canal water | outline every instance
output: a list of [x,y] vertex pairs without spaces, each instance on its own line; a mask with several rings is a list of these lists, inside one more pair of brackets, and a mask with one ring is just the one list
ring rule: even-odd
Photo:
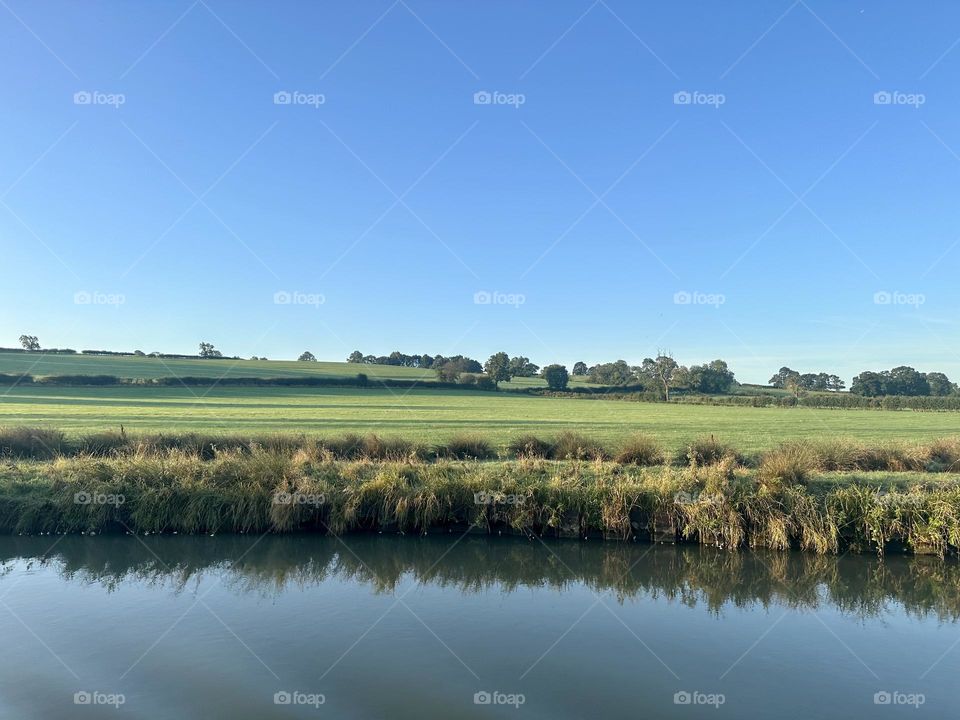
[[0,717],[13,719],[106,718],[408,718],[420,720],[447,718],[956,718],[960,704],[960,564],[931,558],[821,557],[797,553],[726,552],[702,548],[446,535],[418,538],[381,535],[238,537],[9,537],[0,539]]

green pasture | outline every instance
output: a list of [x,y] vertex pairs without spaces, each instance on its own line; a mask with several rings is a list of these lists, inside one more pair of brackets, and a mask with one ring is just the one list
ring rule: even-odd
[[501,446],[520,434],[532,433],[548,437],[564,431],[577,431],[611,444],[639,430],[656,436],[671,449],[700,435],[713,434],[747,452],[762,450],[785,440],[844,437],[870,442],[927,440],[948,435],[960,435],[960,413],[932,412],[732,407],[529,396],[506,393],[424,389],[404,390],[341,388],[218,387],[79,387],[23,386],[0,390],[0,426],[43,426],[79,433],[124,426],[128,432],[198,431],[240,433],[293,432],[324,436],[370,432],[428,442],[441,441],[461,432],[476,433]]

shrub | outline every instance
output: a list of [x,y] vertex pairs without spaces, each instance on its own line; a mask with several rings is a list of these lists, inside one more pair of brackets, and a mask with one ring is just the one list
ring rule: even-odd
[[491,391],[498,390],[497,385],[490,377],[483,375],[476,377],[475,385],[478,390]]
[[546,458],[552,455],[553,447],[549,442],[532,435],[525,435],[517,438],[510,442],[508,446],[509,452],[513,455],[519,458]]
[[75,444],[76,449],[79,453],[92,455],[100,457],[111,455],[122,449],[129,449],[129,440],[124,431],[107,430],[81,437]]
[[806,483],[809,473],[818,469],[819,464],[817,454],[811,444],[804,442],[794,442],[783,444],[764,455],[761,461],[759,472],[759,478],[761,482],[770,485],[783,483],[793,485]]
[[357,459],[362,455],[363,447],[363,438],[353,433],[349,433],[338,438],[326,439],[322,440],[320,444],[322,448],[328,452],[334,457],[340,459]]
[[64,448],[64,436],[61,431],[38,428],[19,427],[0,429],[0,457],[44,459],[50,459],[61,453]]
[[480,436],[463,434],[451,438],[445,445],[438,448],[439,455],[455,459],[490,459],[496,455],[488,442]]
[[663,464],[666,459],[666,454],[662,446],[652,437],[646,434],[638,433],[627,439],[622,445],[615,458],[616,462],[623,464],[630,464],[643,466],[658,465]]
[[685,449],[678,454],[678,464],[688,464],[692,466],[708,465],[717,463],[727,457],[731,457],[737,460],[742,459],[732,447],[718,440],[713,434],[706,436],[701,436],[692,441]]
[[956,472],[960,467],[960,438],[942,438],[934,441],[925,448],[925,457],[922,469],[929,472]]
[[572,459],[587,460],[602,459],[608,455],[602,445],[578,433],[567,431],[559,435],[552,444],[551,459]]
[[375,434],[368,434],[360,441],[360,453],[364,458],[372,460],[399,461],[412,458],[425,459],[427,454],[424,448],[415,444],[411,441],[399,438],[382,438]]

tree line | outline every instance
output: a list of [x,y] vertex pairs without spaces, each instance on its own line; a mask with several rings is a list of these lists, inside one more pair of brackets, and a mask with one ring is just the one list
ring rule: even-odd
[[921,396],[942,397],[960,394],[960,388],[941,372],[922,373],[909,366],[900,366],[879,372],[869,371],[862,372],[854,378],[850,389],[851,393],[868,397],[891,396],[905,396],[912,397]]
[[[511,356],[501,351],[490,356],[485,363],[463,355],[405,354],[397,350],[386,356],[366,355],[356,349],[347,358],[347,363],[433,369],[441,382],[495,387],[514,378],[543,377],[551,390],[565,390],[571,376],[580,377],[592,384],[642,391],[654,390],[666,401],[672,392],[718,395],[729,394],[739,386],[727,363],[720,359],[701,365],[681,366],[669,353],[662,351],[654,358],[645,358],[640,365],[630,365],[623,359],[591,366],[577,360],[569,373],[565,365],[551,364],[542,368],[524,356]],[[851,394],[866,397],[944,397],[960,395],[960,387],[941,372],[923,373],[910,366],[899,366],[887,371],[865,371],[854,377],[850,389]],[[847,385],[838,375],[824,372],[801,373],[784,365],[768,382],[771,387],[790,391],[797,398],[808,392],[842,392]],[[82,350],[82,355],[131,356],[182,359],[240,359],[236,357],[227,358],[211,343],[202,341],[197,355],[188,355],[135,351]],[[37,335],[20,335],[21,352],[47,352],[61,354],[76,354],[76,350],[65,348],[42,349]],[[309,351],[304,351],[297,360],[316,363],[317,358]],[[252,360],[267,360],[253,356]]]

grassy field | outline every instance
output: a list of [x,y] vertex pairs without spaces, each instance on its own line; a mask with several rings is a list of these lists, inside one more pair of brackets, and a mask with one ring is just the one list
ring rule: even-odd
[[[95,356],[0,352],[0,373],[10,374],[51,375],[111,375],[124,378],[193,377],[229,378],[234,377],[353,377],[362,372],[372,378],[433,381],[438,378],[434,370],[381,365],[365,365],[342,362],[315,362],[281,361],[171,359],[122,356]],[[503,388],[546,387],[545,381],[538,377],[528,378],[517,378],[507,383],[500,383]],[[579,378],[571,378],[571,385],[586,384]]]
[[612,444],[635,431],[649,432],[670,448],[677,448],[701,434],[712,434],[746,452],[760,451],[783,441],[810,438],[846,437],[870,442],[927,440],[960,433],[960,415],[955,413],[706,406],[545,397],[446,390],[392,390],[340,388],[239,388],[233,387],[189,388],[115,387],[103,388],[24,386],[0,391],[0,426],[46,426],[77,433],[125,426],[128,431],[295,432],[326,436],[370,432],[433,443],[463,432],[478,433],[501,447],[520,434],[533,433],[548,437],[569,429]]
[[95,356],[0,352],[0,373],[26,373],[34,375],[64,375],[68,374],[111,375],[126,378],[149,378],[178,376],[213,377],[298,377],[302,376],[347,377],[362,372],[371,377],[406,379],[437,379],[434,371],[381,365],[362,365],[337,362],[317,362],[279,361],[170,359],[122,356]]

